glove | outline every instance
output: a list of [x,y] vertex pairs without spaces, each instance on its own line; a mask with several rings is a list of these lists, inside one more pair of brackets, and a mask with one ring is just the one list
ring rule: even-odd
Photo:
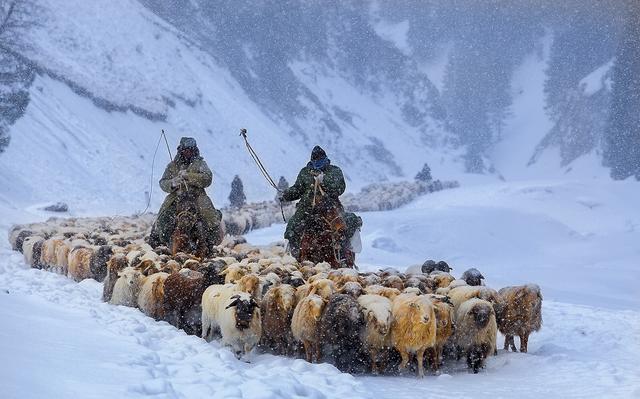
[[174,190],[180,187],[184,182],[185,181],[183,177],[179,176],[175,177],[170,180],[171,186]]
[[324,173],[321,173],[316,176],[315,177],[316,181],[320,184],[324,183],[323,182],[324,177]]

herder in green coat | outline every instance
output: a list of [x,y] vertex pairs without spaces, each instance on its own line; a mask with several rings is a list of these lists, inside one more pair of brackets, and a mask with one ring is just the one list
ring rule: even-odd
[[220,211],[215,208],[204,189],[212,184],[212,173],[204,160],[200,155],[195,138],[182,137],[178,149],[175,159],[169,163],[159,183],[162,190],[168,194],[160,209],[157,219],[153,226],[149,239],[149,244],[155,247],[159,245],[171,246],[171,237],[176,225],[176,219],[179,208],[188,201],[193,204],[197,212],[197,219],[203,223],[208,250],[220,243],[222,238],[220,227],[222,216]]
[[293,256],[298,258],[302,235],[304,230],[304,225],[312,209],[314,193],[315,181],[318,180],[330,204],[336,204],[343,209],[338,197],[344,193],[346,186],[342,171],[339,167],[332,165],[325,152],[321,147],[317,146],[313,148],[310,162],[300,171],[296,180],[295,184],[280,194],[281,201],[292,201],[299,200],[296,206],[296,212],[289,220],[285,233],[285,237],[289,242],[289,247]]

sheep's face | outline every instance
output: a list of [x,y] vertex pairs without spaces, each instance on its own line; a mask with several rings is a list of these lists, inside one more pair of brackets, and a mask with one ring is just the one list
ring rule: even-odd
[[491,314],[491,308],[486,306],[478,305],[473,307],[471,313],[473,317],[474,322],[478,328],[482,328],[486,327],[489,321]]
[[235,322],[237,330],[244,330],[249,328],[254,315],[254,311],[258,306],[257,302],[252,298],[248,299],[244,298],[242,299],[236,295],[231,297],[232,301],[226,308],[230,308],[235,307]]
[[386,317],[382,320],[377,319],[373,312],[369,311],[367,314],[367,324],[372,325],[375,331],[380,335],[384,336],[388,335],[391,318],[391,312],[387,312]]
[[120,278],[123,278],[127,286],[133,286],[138,283],[139,280],[142,274],[138,271],[124,271],[126,272],[119,273]]

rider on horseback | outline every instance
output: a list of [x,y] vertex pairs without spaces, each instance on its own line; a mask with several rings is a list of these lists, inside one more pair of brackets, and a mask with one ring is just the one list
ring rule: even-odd
[[175,159],[169,163],[159,183],[161,188],[168,194],[158,214],[157,220],[154,224],[148,242],[154,247],[161,245],[172,247],[171,239],[175,229],[178,215],[182,212],[195,212],[197,215],[190,215],[202,223],[204,233],[204,244],[209,251],[221,241],[220,223],[221,219],[221,212],[215,208],[204,189],[212,184],[212,173],[204,160],[200,155],[195,138],[182,137]]
[[289,247],[293,256],[299,259],[301,240],[305,225],[308,221],[313,209],[322,197],[323,207],[332,206],[339,207],[340,212],[344,211],[338,197],[344,193],[346,186],[342,171],[339,167],[332,165],[325,152],[321,147],[317,146],[312,149],[310,162],[300,171],[294,185],[281,193],[279,197],[283,201],[291,201],[300,200],[296,206],[296,211],[289,221],[285,233],[285,237],[289,242]]

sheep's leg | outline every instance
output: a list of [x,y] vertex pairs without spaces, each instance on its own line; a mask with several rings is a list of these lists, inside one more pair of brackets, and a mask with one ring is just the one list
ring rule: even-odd
[[304,349],[305,349],[306,358],[307,362],[312,363],[312,346],[311,342],[307,340],[303,340]]
[[425,353],[425,349],[423,348],[418,350],[416,355],[417,359],[418,369],[418,377],[423,379],[424,375],[424,365],[423,365]]
[[519,336],[520,340],[520,351],[523,353],[527,353],[528,339],[528,333],[525,333]]
[[399,366],[399,370],[403,370],[407,368],[409,361],[409,353],[405,350],[398,350],[400,354],[402,359],[400,364]]
[[515,339],[513,335],[511,335],[510,338],[510,345],[513,352],[517,352],[517,349],[515,345]]
[[442,350],[442,346],[438,345],[429,352],[433,356],[430,358],[432,369],[436,374],[439,370],[441,362]]
[[502,348],[506,351],[509,351],[509,341],[510,335],[505,335],[504,343],[504,347]]
[[372,373],[374,374],[378,374],[379,372],[377,365],[377,351],[375,348],[371,348],[370,351],[371,361],[371,365]]
[[321,344],[317,342],[315,342],[314,341],[313,346],[315,349],[315,355],[316,361],[318,364],[321,360],[322,355],[321,350]]

